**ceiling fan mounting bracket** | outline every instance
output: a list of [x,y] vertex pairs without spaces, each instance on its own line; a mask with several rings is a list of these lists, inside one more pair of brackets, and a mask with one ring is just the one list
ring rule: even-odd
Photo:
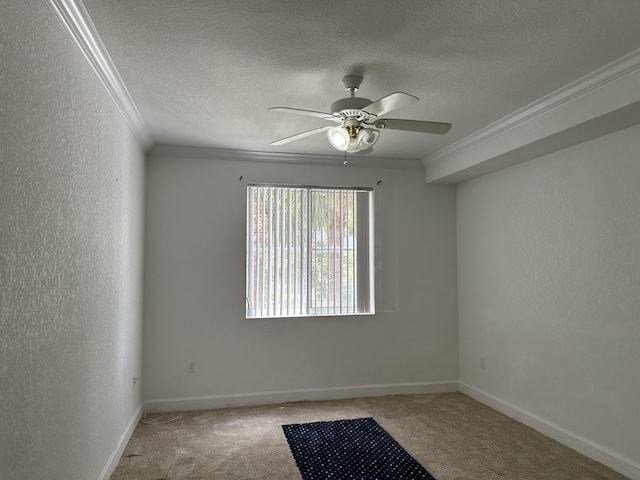
[[346,89],[352,93],[352,94],[359,89],[360,85],[363,81],[363,77],[355,75],[350,75],[343,77],[342,82]]

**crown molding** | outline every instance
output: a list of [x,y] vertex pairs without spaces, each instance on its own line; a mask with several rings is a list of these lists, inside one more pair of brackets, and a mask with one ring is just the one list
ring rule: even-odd
[[143,149],[148,152],[155,143],[113,62],[99,36],[86,10],[80,0],[46,0],[76,47],[90,66],[131,129]]
[[[284,153],[231,150],[211,148],[163,145],[155,145],[149,153],[149,158],[183,158],[238,161],[276,163],[333,166],[343,166],[345,157],[341,156]],[[425,170],[420,159],[399,159],[358,156],[350,155],[347,159],[349,167],[402,169],[415,170]]]
[[482,128],[458,141],[422,159],[424,165],[427,169],[435,163],[442,163],[499,136],[503,135],[513,129],[577,100],[598,90],[612,85],[630,76],[640,72],[640,48],[560,88]]

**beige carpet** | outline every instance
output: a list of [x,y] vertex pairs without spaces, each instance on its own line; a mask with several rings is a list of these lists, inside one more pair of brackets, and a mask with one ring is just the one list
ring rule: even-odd
[[113,475],[110,480],[173,480],[177,479],[202,480],[222,479],[227,480],[301,480],[281,427],[283,424],[372,417],[401,445],[438,480],[529,479],[621,479],[625,477],[460,393],[442,394],[394,396],[321,402],[306,402],[267,406],[167,414],[163,420],[178,416],[183,418],[165,425],[138,425]]

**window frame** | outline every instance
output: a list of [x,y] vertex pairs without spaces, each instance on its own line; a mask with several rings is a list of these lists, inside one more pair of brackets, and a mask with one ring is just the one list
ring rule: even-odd
[[[245,228],[246,232],[245,281],[245,317],[249,319],[272,318],[297,318],[366,315],[375,315],[375,309],[374,218],[374,188],[368,187],[258,183],[247,183]],[[306,298],[303,304],[307,306],[304,312],[297,312],[290,314],[264,312],[264,309],[251,308],[250,282],[254,279],[251,272],[253,260],[254,246],[253,230],[255,219],[253,209],[252,188],[296,189],[305,190],[308,198],[306,222],[307,236],[307,249],[303,248],[300,253],[306,252],[307,274],[311,276],[311,238],[312,222],[311,213],[313,192],[322,190],[343,191],[354,194],[357,202],[357,213],[354,218],[356,245],[356,291],[357,299],[352,310],[335,313],[336,306],[323,305],[319,307],[311,307],[311,281],[307,279],[305,292]],[[280,213],[279,209],[272,215],[278,217]],[[340,296],[343,295],[341,282]],[[335,256],[335,243],[333,252]],[[335,311],[330,313],[331,308]]]

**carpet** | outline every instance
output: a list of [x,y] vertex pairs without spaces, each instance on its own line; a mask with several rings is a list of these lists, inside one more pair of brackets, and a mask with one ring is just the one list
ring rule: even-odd
[[283,425],[283,429],[292,454],[304,480],[436,480],[413,458],[372,418],[357,419]]

